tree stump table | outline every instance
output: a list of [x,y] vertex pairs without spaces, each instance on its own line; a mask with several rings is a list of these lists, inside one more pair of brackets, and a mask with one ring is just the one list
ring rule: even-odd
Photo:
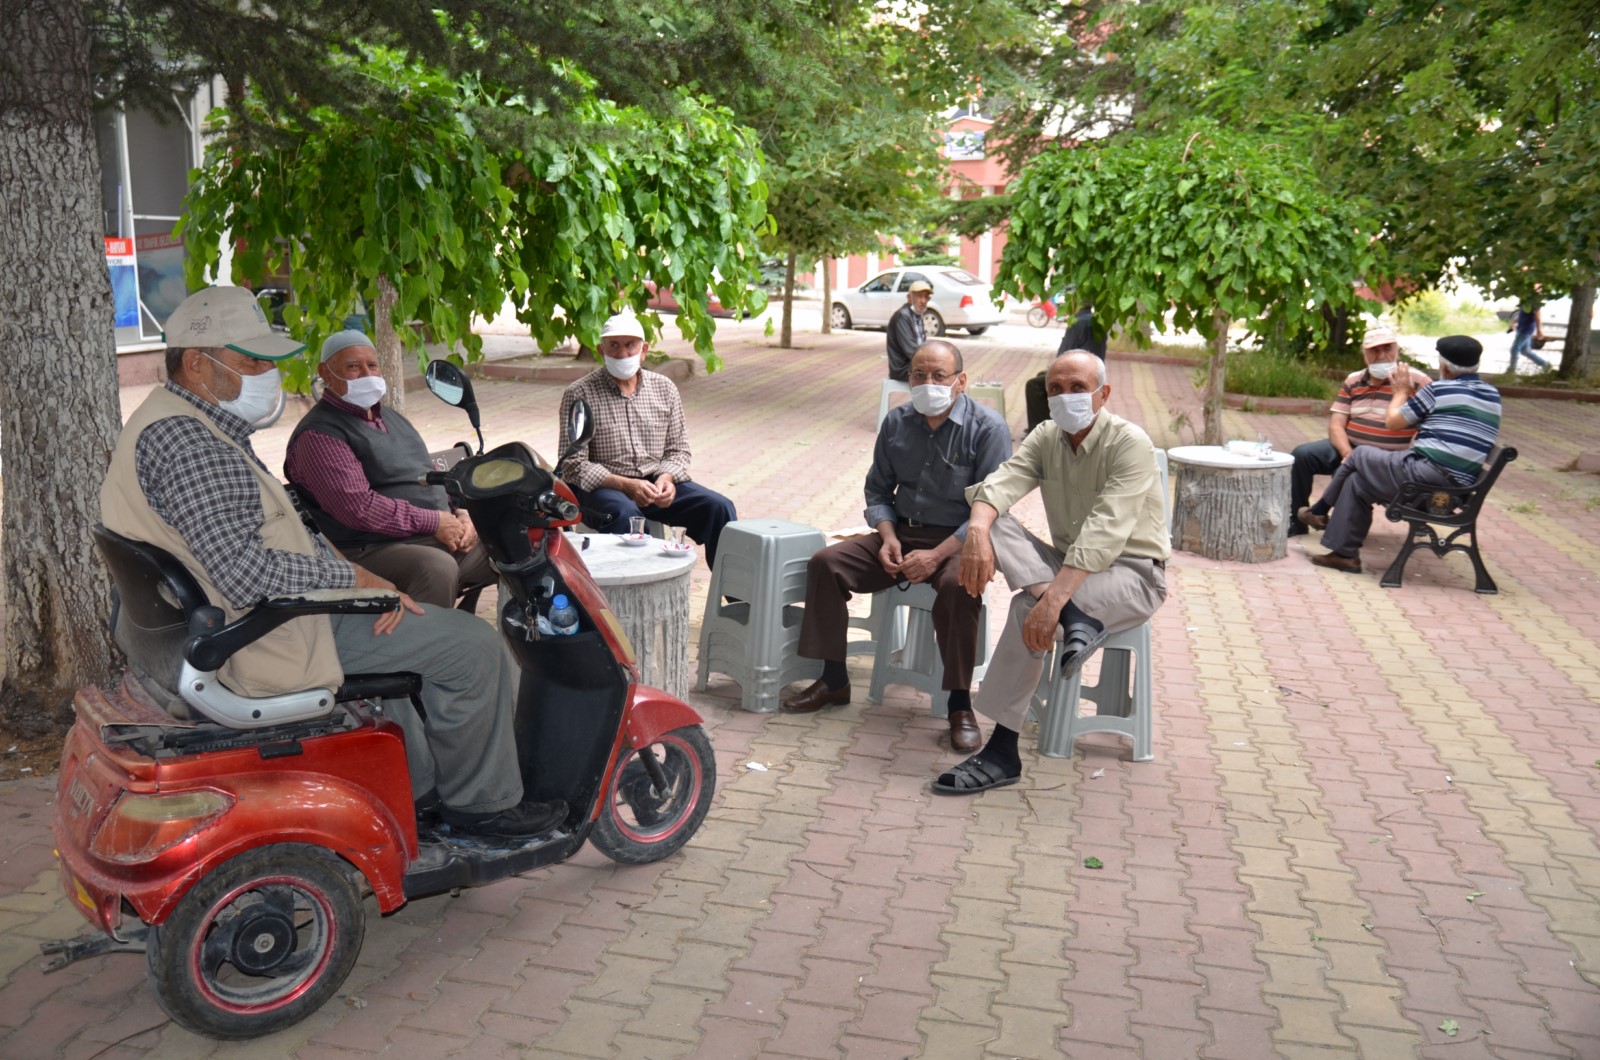
[[1175,497],[1172,515],[1172,547],[1214,559],[1259,563],[1283,558],[1287,552],[1288,510],[1292,457],[1287,454],[1241,455],[1219,446],[1183,446],[1168,450],[1168,458],[1174,468]]
[[627,544],[619,534],[573,535],[574,544],[588,543],[581,555],[595,583],[602,589],[610,607],[632,643],[638,659],[642,683],[683,699],[689,688],[688,658],[690,575],[698,554],[694,548],[668,555],[665,542],[653,537],[638,545]]

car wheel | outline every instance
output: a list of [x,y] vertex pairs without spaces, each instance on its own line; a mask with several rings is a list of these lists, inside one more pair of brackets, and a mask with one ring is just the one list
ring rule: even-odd
[[924,313],[924,331],[926,336],[930,338],[941,337],[947,333],[944,321],[937,311],[930,309]]
[[968,335],[974,337],[980,336],[988,330],[989,330],[989,326],[978,326],[976,327],[968,327],[965,329]]
[[852,326],[852,321],[849,312],[845,306],[839,303],[833,303],[830,315],[830,324],[833,329],[840,330],[849,330]]

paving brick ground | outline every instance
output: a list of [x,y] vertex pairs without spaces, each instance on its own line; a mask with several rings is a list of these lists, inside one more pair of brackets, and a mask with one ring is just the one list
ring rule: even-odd
[[[81,930],[55,887],[49,829],[52,789],[45,779],[0,785],[0,1057],[147,1057],[1054,1057],[1600,1058],[1600,548],[1595,547],[1600,480],[1561,469],[1600,446],[1600,410],[1552,401],[1508,400],[1505,439],[1521,449],[1483,515],[1485,549],[1501,595],[1477,597],[1465,561],[1413,558],[1403,591],[1309,565],[1315,539],[1295,538],[1286,559],[1254,567],[1176,556],[1171,600],[1155,618],[1156,760],[1135,765],[1112,737],[1088,737],[1069,761],[1037,757],[1025,733],[1025,783],[969,800],[931,798],[926,781],[954,758],[923,696],[893,687],[882,707],[864,706],[867,665],[853,665],[857,705],[805,718],[745,714],[727,678],[694,696],[718,751],[719,797],[704,828],[682,854],[658,865],[624,869],[587,850],[570,863],[370,919],[363,954],[340,999],[294,1029],[246,1046],[216,1046],[165,1022],[132,955],[108,955],[41,977],[36,942]],[[787,517],[829,529],[858,523],[882,362],[880,334],[806,335],[788,352],[749,330],[725,334],[726,371],[683,381],[699,476],[734,497],[745,515]],[[1112,358],[1113,407],[1169,446],[1189,439],[1174,415],[1200,416],[1189,369]],[[551,449],[559,385],[484,383],[486,433]],[[1023,382],[1048,355],[994,333],[964,344],[973,378],[1004,380],[1012,422],[1021,429]],[[1228,412],[1231,436],[1269,435],[1281,450],[1322,433],[1322,418]],[[415,397],[413,419],[440,445],[463,435],[457,412]],[[1381,571],[1400,533],[1379,519],[1365,558]],[[282,452],[284,426],[261,440],[269,462]]]

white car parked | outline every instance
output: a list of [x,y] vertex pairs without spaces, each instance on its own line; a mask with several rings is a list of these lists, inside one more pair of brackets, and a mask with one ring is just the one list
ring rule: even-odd
[[991,299],[991,286],[963,269],[939,266],[911,266],[886,270],[858,288],[836,292],[831,309],[831,326],[836,329],[859,327],[886,327],[892,314],[906,303],[908,289],[912,283],[921,280],[930,283],[933,289],[925,320],[925,331],[930,337],[944,334],[946,328],[961,328],[974,337],[1003,320],[1002,310]]

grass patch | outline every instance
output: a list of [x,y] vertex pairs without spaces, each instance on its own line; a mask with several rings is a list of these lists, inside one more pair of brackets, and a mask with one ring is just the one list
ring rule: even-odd
[[1108,347],[1108,354],[1114,354],[1118,352],[1152,354],[1172,357],[1194,362],[1201,362],[1209,356],[1209,349],[1202,345],[1191,345],[1154,342],[1143,348],[1133,344],[1119,344],[1114,347]]
[[1538,514],[1540,510],[1536,502],[1527,501],[1508,505],[1506,509],[1510,512],[1520,514]]
[[[1260,397],[1294,397],[1330,400],[1337,394],[1337,384],[1323,375],[1317,368],[1289,355],[1260,349],[1229,352],[1227,360],[1225,383],[1227,392]],[[1197,371],[1197,387],[1204,384],[1204,371]]]
[[1493,311],[1481,306],[1456,302],[1438,290],[1427,290],[1397,303],[1394,310],[1400,329],[1406,334],[1436,337],[1454,334],[1469,334],[1504,330],[1506,326]]

